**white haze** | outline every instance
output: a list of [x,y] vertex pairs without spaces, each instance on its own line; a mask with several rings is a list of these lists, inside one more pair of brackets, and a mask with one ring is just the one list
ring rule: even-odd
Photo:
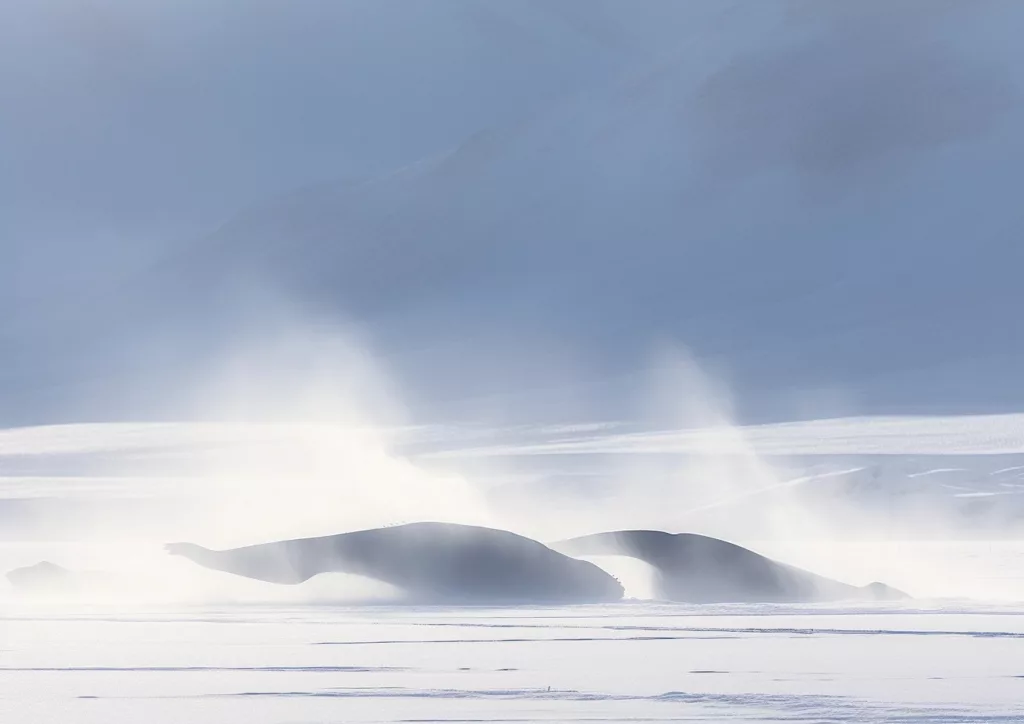
[[[297,588],[278,587],[201,570],[163,553],[162,543],[184,539],[216,548],[429,520],[500,527],[546,541],[602,530],[644,528],[703,533],[744,544],[768,555],[856,585],[879,579],[922,596],[1001,598],[1018,596],[1018,588],[978,579],[976,562],[893,538],[883,515],[875,525],[863,515],[844,517],[852,501],[836,493],[824,516],[820,499],[812,510],[798,490],[857,468],[797,473],[785,457],[760,455],[745,429],[732,423],[729,390],[676,345],[663,344],[652,353],[646,392],[636,403],[635,419],[653,429],[700,433],[700,442],[685,455],[594,454],[614,484],[602,492],[580,487],[566,491],[549,486],[542,471],[538,483],[523,485],[517,455],[418,455],[408,441],[427,440],[457,449],[466,435],[411,419],[403,403],[401,390],[358,326],[322,318],[276,295],[263,296],[265,326],[225,340],[223,357],[182,390],[203,418],[220,422],[167,425],[144,434],[127,425],[119,444],[115,425],[93,429],[97,442],[71,428],[6,433],[5,456],[32,451],[45,462],[48,454],[105,448],[114,455],[103,474],[127,482],[136,497],[157,502],[139,514],[120,520],[115,496],[108,516],[77,522],[78,545],[44,543],[52,528],[38,543],[18,545],[16,563],[29,564],[46,557],[73,568],[108,572],[122,576],[107,592],[75,600],[115,602],[223,601],[306,602],[394,598],[394,590],[353,576],[325,575]],[[654,589],[650,567],[627,558],[592,558],[622,580],[629,597],[650,598]],[[570,445],[603,427],[582,425],[557,434]],[[167,444],[169,470],[152,449]],[[70,484],[71,497],[89,497],[88,489],[77,493]],[[169,493],[175,504],[164,506],[159,501]],[[755,519],[742,505],[755,502]],[[21,494],[31,494],[32,481],[27,480]],[[495,434],[515,436],[515,426]],[[943,525],[938,515],[928,518],[933,525]]]

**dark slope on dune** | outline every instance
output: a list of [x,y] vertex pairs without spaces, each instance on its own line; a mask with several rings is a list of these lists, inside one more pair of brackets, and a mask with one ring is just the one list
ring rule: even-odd
[[[504,530],[445,523],[422,522],[320,537],[277,541],[226,550],[212,550],[190,543],[169,544],[167,550],[206,568],[276,584],[297,585],[323,573],[347,573],[374,579],[401,589],[410,601],[476,604],[556,604],[618,601],[625,592],[617,580],[593,563],[575,557],[629,556],[652,565],[657,573],[657,598],[688,603],[767,603],[906,599],[906,595],[878,582],[859,588],[772,560],[740,546],[706,536],[647,530],[614,531],[573,538],[548,546]],[[6,575],[13,587],[28,593],[97,593],[126,582],[108,574],[72,571],[45,561],[36,565],[11,571]]]
[[473,526],[425,522],[311,538],[273,542],[217,552],[188,543],[171,544],[167,550],[208,568],[279,584],[298,584],[320,573],[339,572],[365,576],[401,588],[416,600],[435,600],[464,603],[587,603],[619,600],[624,592],[616,580],[593,564],[568,557],[537,542],[509,532]]
[[692,603],[767,602],[805,602],[851,600],[892,600],[906,597],[902,593],[879,583],[856,587],[775,561],[735,544],[702,535],[648,530],[633,530],[600,533],[576,538],[553,544],[555,549],[574,556],[622,555],[639,559],[653,566],[657,575],[657,595],[668,600]]

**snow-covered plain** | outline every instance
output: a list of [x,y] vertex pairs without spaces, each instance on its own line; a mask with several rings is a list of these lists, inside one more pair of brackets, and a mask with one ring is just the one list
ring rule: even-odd
[[[41,560],[143,576],[130,595],[80,600],[31,600],[0,591],[0,722],[188,722],[192,724],[381,721],[1024,722],[1024,667],[1019,654],[1024,628],[1024,548],[1007,528],[997,540],[914,540],[877,529],[863,539],[850,539],[849,530],[783,528],[808,509],[778,491],[825,490],[832,509],[893,504],[894,499],[960,500],[964,487],[1015,502],[1016,489],[1000,487],[1021,470],[1019,417],[851,419],[717,430],[641,432],[615,423],[517,429],[401,428],[381,443],[378,432],[324,426],[147,424],[57,426],[0,432],[1,508],[35,500],[35,526],[6,524],[0,569]],[[584,470],[627,471],[621,460],[667,457],[705,460],[695,470],[677,467],[679,493],[656,483],[635,492],[662,519],[732,537],[786,561],[860,584],[876,578],[910,590],[917,598],[903,606],[691,606],[643,600],[643,572],[611,559],[602,562],[623,581],[631,598],[618,605],[535,608],[426,607],[352,602],[353,578],[322,577],[297,588],[271,586],[199,570],[163,555],[158,544],[170,536],[217,540],[260,540],[297,531],[266,512],[334,531],[416,515],[504,525],[541,536],[636,520],[626,498],[611,496],[602,507],[562,483],[569,475],[606,489]],[[692,516],[673,505],[720,487],[723,499]],[[742,534],[741,512],[753,495],[760,517],[779,524]],[[880,466],[882,484],[863,500],[864,473]],[[575,500],[577,516],[560,507],[546,528],[540,508]],[[230,509],[237,504],[262,527],[239,526]],[[438,470],[429,465],[495,462],[498,467]],[[722,486],[692,487],[694,476],[714,472]],[[213,520],[195,520],[197,501],[215,509]],[[758,488],[744,493],[728,476],[746,476]],[[349,460],[349,469],[323,457],[325,446]],[[487,489],[478,498],[458,481],[465,477]],[[365,491],[344,477],[361,471],[369,476]],[[307,508],[273,494],[275,490],[305,498]],[[517,517],[516,500],[534,501],[531,512]],[[223,477],[253,474],[240,488]],[[130,509],[135,525],[115,521]]]
[[918,610],[851,610],[756,607],[699,608],[651,603],[548,609],[455,609],[371,607],[258,607],[61,611],[22,609],[5,613],[0,685],[0,716],[4,722],[150,722],[154,724],[427,721],[482,721],[1009,722],[1024,721],[1024,674],[1020,654],[1024,625],[1019,609],[1003,610],[977,606]]

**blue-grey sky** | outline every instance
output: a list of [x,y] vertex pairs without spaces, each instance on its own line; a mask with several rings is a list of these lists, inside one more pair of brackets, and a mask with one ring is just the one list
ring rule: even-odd
[[591,395],[628,396],[631,375],[659,340],[686,346],[764,414],[792,412],[781,400],[837,389],[858,410],[991,409],[1018,399],[1005,393],[1024,348],[1015,325],[1019,261],[1022,60],[1014,30],[1024,14],[1014,0],[897,0],[881,2],[585,0],[256,2],[49,1],[5,4],[0,11],[0,228],[3,264],[5,367],[15,417],[58,407],[69,389],[90,385],[95,415],[108,395],[146,400],[136,389],[115,391],[128,369],[150,393],[268,313],[251,290],[272,291],[318,314],[357,321],[423,405],[492,394],[559,399],[548,390],[572,382],[604,380]]
[[388,0],[204,2],[129,2],[125,0],[49,0],[3,4],[0,34],[5,217],[32,225],[43,215],[52,226],[112,228],[164,224],[168,228],[213,224],[256,200],[314,182],[383,172],[453,145],[479,130],[525,114],[606,74],[648,42],[658,26],[635,29],[604,20],[598,3],[591,10],[578,2],[543,3],[518,0],[500,3],[453,1],[411,3]]

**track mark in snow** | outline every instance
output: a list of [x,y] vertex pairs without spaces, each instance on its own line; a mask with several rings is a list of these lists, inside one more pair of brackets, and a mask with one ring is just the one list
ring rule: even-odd
[[217,672],[263,672],[286,673],[290,672],[313,673],[361,673],[406,672],[411,670],[407,668],[397,667],[324,666],[291,666],[237,667],[201,666],[166,667],[0,667],[0,671],[15,672],[101,672],[120,673],[135,672],[158,673]]
[[[444,689],[416,689],[396,687],[330,689],[315,691],[252,691],[221,695],[204,695],[194,698],[277,698],[404,699],[528,701],[581,702],[644,702],[672,704],[704,705],[723,708],[746,708],[772,714],[771,721],[858,722],[884,720],[897,722],[942,724],[1021,723],[1020,715],[1000,712],[980,713],[963,709],[922,706],[893,705],[841,696],[809,694],[715,693],[672,691],[653,695],[581,691],[569,689],[502,689],[480,690]],[[448,720],[405,720],[410,721],[452,721]]]
[[[766,635],[775,634],[784,634],[800,636],[829,635],[894,636],[949,636],[979,638],[1008,638],[1013,639],[1024,638],[1023,632],[988,631],[913,630],[887,629],[864,629],[753,627],[735,628],[717,627],[699,628],[689,628],[669,629],[673,631],[703,633],[722,633]],[[630,626],[616,627],[616,630],[631,630]]]
[[703,635],[681,635],[677,636],[661,635],[653,636],[632,636],[616,637],[612,636],[566,637],[505,638],[451,639],[405,639],[358,641],[333,641],[315,642],[310,645],[319,646],[397,645],[406,644],[464,644],[475,643],[488,644],[511,643],[563,643],[586,642],[609,642],[620,641],[624,642],[647,641],[694,640],[710,640],[735,638],[739,636],[717,635],[713,636]]
[[[928,636],[948,636],[986,638],[1024,638],[1024,632],[994,631],[903,629],[855,629],[799,627],[712,627],[595,624],[568,626],[559,624],[558,629],[629,632],[645,632],[671,634],[744,634],[847,635]],[[492,639],[453,639],[319,642],[313,645],[336,645],[370,643],[424,643],[467,642],[588,641],[592,640],[615,641],[676,639],[693,638],[690,636],[651,636],[634,637],[569,637],[549,638],[545,637]],[[538,629],[548,628],[548,624],[506,624],[456,623],[438,622],[413,624],[421,626],[472,628],[515,628]]]

